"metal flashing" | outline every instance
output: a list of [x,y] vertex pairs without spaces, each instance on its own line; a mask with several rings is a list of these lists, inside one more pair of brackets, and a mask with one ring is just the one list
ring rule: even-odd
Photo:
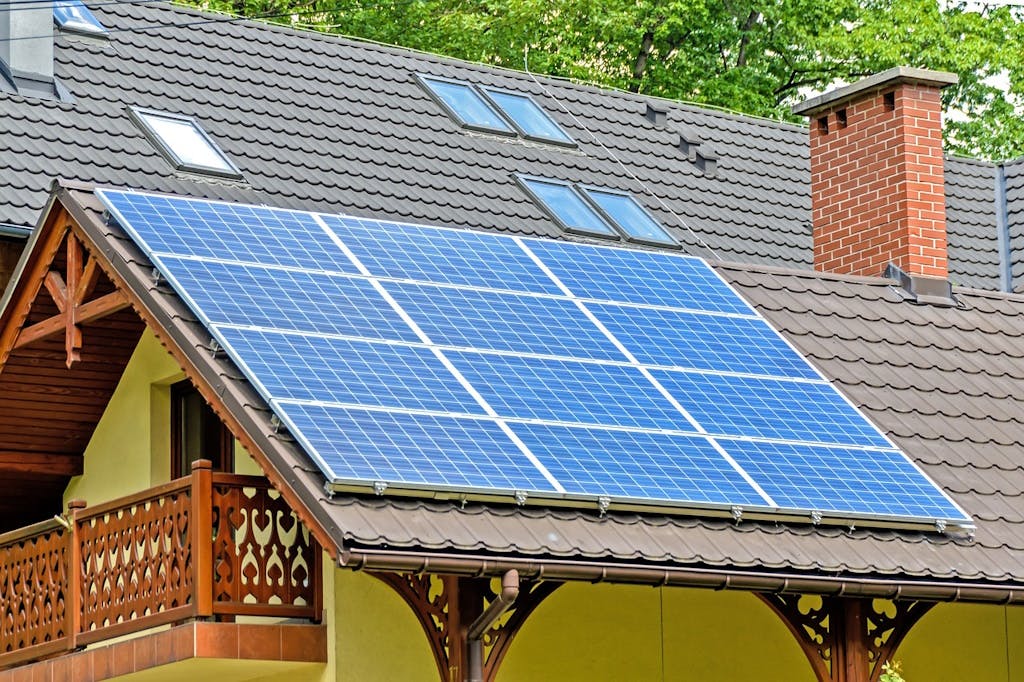
[[840,87],[815,96],[793,106],[790,110],[796,115],[813,116],[821,111],[835,107],[873,91],[878,91],[901,84],[916,84],[941,88],[958,83],[959,77],[953,73],[901,66],[892,68],[860,80],[852,84]]
[[1005,292],[1013,292],[1012,259],[1009,230],[1006,171],[1004,162],[996,165],[995,191],[994,195],[997,239],[997,244],[999,260],[999,271],[1000,289]]
[[921,305],[931,305],[941,307],[954,307],[959,305],[952,292],[952,286],[949,280],[910,274],[905,272],[894,264],[889,263],[882,277],[897,281],[898,291],[905,299]]

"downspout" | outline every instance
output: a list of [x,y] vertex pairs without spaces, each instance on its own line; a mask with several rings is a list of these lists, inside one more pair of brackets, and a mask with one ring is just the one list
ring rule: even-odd
[[519,575],[517,569],[510,569],[503,574],[502,581],[502,588],[500,594],[489,604],[487,608],[468,628],[466,636],[468,652],[468,682],[483,682],[483,636],[505,612],[512,604],[519,595]]
[[996,225],[998,241],[999,259],[1000,287],[1003,292],[1013,292],[1011,249],[1008,222],[1008,210],[1007,203],[1005,165],[1001,163],[996,166],[995,193],[995,203]]

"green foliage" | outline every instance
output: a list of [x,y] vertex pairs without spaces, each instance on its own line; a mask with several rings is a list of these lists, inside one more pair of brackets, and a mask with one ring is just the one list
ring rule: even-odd
[[879,677],[879,682],[905,682],[904,678],[901,676],[898,663],[890,663],[888,662],[883,665],[883,674]]
[[[810,94],[899,64],[959,73],[960,83],[946,91],[948,151],[996,159],[1024,156],[1024,49],[1024,20],[1020,7],[968,5],[936,0],[361,0],[190,0],[204,8],[256,16],[293,12],[276,20],[516,69],[530,70],[655,95],[723,107],[755,115],[795,120],[788,108]],[[1010,83],[1008,93],[991,84],[1000,75]]]

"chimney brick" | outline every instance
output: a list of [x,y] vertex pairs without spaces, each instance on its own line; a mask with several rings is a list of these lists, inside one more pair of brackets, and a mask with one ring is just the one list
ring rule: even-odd
[[794,108],[795,112],[811,117],[810,138],[812,217],[814,237],[814,265],[817,270],[846,274],[880,276],[891,262],[909,275],[948,278],[945,216],[940,89],[957,81],[954,74],[899,67],[814,98]]

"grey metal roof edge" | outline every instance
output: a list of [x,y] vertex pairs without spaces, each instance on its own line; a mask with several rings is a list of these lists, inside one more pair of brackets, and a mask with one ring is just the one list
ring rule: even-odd
[[[994,162],[990,160],[970,157],[962,156],[956,154],[944,153],[943,157],[945,161],[975,165],[988,168],[994,168],[997,166],[1002,165],[1002,162]],[[1024,156],[1019,160],[1024,163]]]
[[875,74],[849,85],[843,86],[809,98],[803,102],[793,106],[791,110],[794,114],[810,116],[825,108],[835,106],[872,90],[879,90],[894,85],[904,83],[931,85],[941,88],[958,83],[959,77],[954,73],[899,66]]

